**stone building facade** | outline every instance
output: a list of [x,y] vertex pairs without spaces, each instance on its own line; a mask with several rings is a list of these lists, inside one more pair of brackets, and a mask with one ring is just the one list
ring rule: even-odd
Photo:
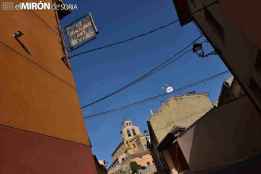
[[112,157],[113,161],[108,171],[109,174],[127,173],[131,173],[130,163],[133,162],[137,162],[135,163],[141,167],[141,168],[139,172],[144,173],[151,174],[156,172],[156,169],[154,165],[152,157],[147,147],[147,141],[149,137],[143,134],[140,130],[133,122],[128,120],[129,121],[124,121],[121,132],[122,140],[121,142],[116,148],[112,154]]
[[163,174],[169,173],[176,174],[180,172],[178,168],[186,168],[187,166],[184,157],[176,158],[177,154],[181,154],[179,147],[172,143],[173,139],[185,130],[192,125],[210,110],[214,107],[207,94],[207,93],[190,93],[180,96],[175,96],[169,99],[164,103],[163,103],[158,111],[153,113],[148,123],[148,128],[151,139],[150,146],[152,156],[153,156],[158,173]]

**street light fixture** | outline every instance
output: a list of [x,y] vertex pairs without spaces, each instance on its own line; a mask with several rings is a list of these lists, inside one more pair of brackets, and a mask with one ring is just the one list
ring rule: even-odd
[[20,37],[24,35],[24,33],[19,30],[15,32],[12,34],[13,37],[25,51],[30,55],[31,55],[31,53],[24,43],[20,40]]
[[194,43],[193,46],[193,52],[195,53],[200,57],[204,57],[205,53],[204,52],[202,43]]
[[194,43],[193,46],[192,51],[193,49],[193,52],[197,54],[199,57],[204,58],[205,58],[211,55],[217,55],[216,51],[214,50],[208,53],[205,53],[203,47],[202,43]]

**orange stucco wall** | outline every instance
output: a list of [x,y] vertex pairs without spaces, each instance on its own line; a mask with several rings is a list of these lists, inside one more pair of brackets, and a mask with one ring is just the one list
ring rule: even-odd
[[[58,26],[55,13],[51,11],[0,11],[0,79],[1,83],[0,88],[0,124],[31,131],[63,139],[85,144],[89,144],[79,104],[74,82],[71,71],[65,66],[61,59],[64,55],[58,30]],[[18,30],[25,34],[19,38],[26,48],[29,50],[30,54],[23,49],[16,39],[11,35]]]
[[93,157],[90,146],[84,145],[82,144],[47,136],[35,133],[14,128],[12,128],[0,125],[0,136],[1,140],[0,147],[0,174],[68,174],[96,174],[95,161],[94,163]]

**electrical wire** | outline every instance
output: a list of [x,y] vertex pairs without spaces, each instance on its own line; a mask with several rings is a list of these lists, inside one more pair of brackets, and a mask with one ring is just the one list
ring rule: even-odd
[[127,42],[135,40],[146,36],[156,32],[160,30],[164,29],[180,21],[177,19],[175,20],[174,20],[164,25],[162,25],[160,26],[143,33],[130,37],[126,39],[115,42],[109,43],[110,44],[105,44],[102,46],[91,49],[84,51],[78,53],[70,56],[70,59],[74,59],[73,58],[83,54],[87,54],[92,52],[107,48],[122,44],[126,43]]
[[[110,43],[91,49],[77,53],[70,56],[69,59],[72,59],[80,55],[87,54],[93,52],[98,51],[102,49],[109,48],[117,45],[124,44],[124,43],[138,39],[156,32],[160,30],[164,29],[179,22],[179,19],[176,19],[166,24],[155,28],[143,33],[130,37],[126,39]],[[192,15],[193,15],[209,7],[218,3],[218,1],[216,0],[208,4],[203,7],[198,9],[191,14]]]
[[[173,57],[170,57],[170,58],[161,64],[151,69],[151,70],[144,74],[132,81],[118,89],[112,92],[111,93],[104,96],[93,101],[88,104],[85,105],[81,107],[81,109],[85,109],[87,107],[91,106],[108,98],[109,98],[114,95],[123,91],[133,85],[134,85],[140,81],[146,78],[151,74],[155,73],[153,72],[159,68],[161,70],[160,66],[164,66],[163,68],[167,66],[163,64],[168,63],[169,59],[173,59]],[[204,9],[217,3],[217,1],[213,1],[213,2],[209,4],[203,8],[201,8],[197,10],[192,14],[194,14]],[[191,45],[196,41],[200,39],[203,36],[201,36],[193,41]],[[178,55],[180,52],[179,50],[177,53],[177,54],[174,55],[174,57]],[[185,48],[180,51],[182,52],[183,51],[188,47],[185,47]],[[166,24],[169,25],[171,24]],[[169,64],[171,64],[170,62]]]
[[[187,45],[165,61],[158,65],[152,68],[152,69],[145,73],[140,76],[134,80],[121,87],[106,95],[91,102],[81,107],[81,109],[85,109],[87,107],[91,106],[107,99],[121,92],[134,85],[148,77],[154,73],[159,71],[171,64],[175,62],[181,57],[184,55],[179,56],[181,53],[191,46],[203,36],[199,36],[191,42],[191,43]],[[215,1],[202,8],[198,9],[195,13],[196,13],[202,10],[203,9],[213,5],[217,3],[217,1]],[[168,24],[164,26],[168,26],[171,24]],[[156,31],[159,29],[158,27]],[[155,30],[156,29],[152,30],[155,31]],[[142,33],[141,35],[143,35]],[[177,59],[174,59],[175,58]],[[175,60],[172,60],[173,59]]]
[[187,51],[185,50],[192,46],[195,42],[199,40],[202,36],[198,36],[198,37],[193,40],[193,41],[186,45],[181,49],[171,56],[166,60],[150,69],[150,70],[141,75],[135,79],[129,82],[118,89],[117,89],[110,93],[89,103],[81,107],[81,109],[85,109],[87,107],[91,106],[107,99],[119,93],[136,84],[149,77],[155,73],[162,70],[163,69],[179,60],[181,58],[186,54],[189,52],[191,52],[191,50]]
[[185,89],[193,87],[203,83],[207,82],[223,75],[228,73],[230,72],[226,70],[226,71],[221,72],[210,76],[206,78],[199,80],[195,82],[190,83],[179,88],[170,93],[164,93],[157,95],[148,97],[141,100],[136,101],[126,105],[121,106],[117,108],[115,108],[105,111],[93,114],[86,116],[84,116],[84,119],[87,119],[100,116],[111,113],[118,111],[121,111],[134,106],[146,103],[147,102],[155,100],[162,97],[167,96],[171,94],[173,94],[179,91],[185,90]]

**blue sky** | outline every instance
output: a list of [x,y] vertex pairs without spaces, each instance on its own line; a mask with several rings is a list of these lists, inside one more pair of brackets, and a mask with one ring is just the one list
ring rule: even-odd
[[[120,45],[79,56],[72,60],[72,64],[73,74],[76,82],[81,105],[87,104],[95,99],[105,95],[127,83],[146,71],[165,60],[171,55],[200,35],[200,32],[192,22],[182,28],[178,23],[167,28],[142,38]],[[176,12],[171,0],[112,0],[108,1],[100,0],[91,1],[85,0],[69,0],[65,2],[76,3],[79,8],[63,19],[62,24],[64,26],[76,19],[91,12],[93,14],[99,33],[96,39],[89,42],[80,48],[74,51],[73,54],[85,50],[130,37],[131,36],[145,32],[155,27],[166,24],[173,20],[177,19]],[[212,56],[202,60],[191,52],[175,63],[138,84],[111,98],[94,106],[87,108],[83,113],[85,116],[123,105],[151,96],[159,94],[163,92],[162,87],[166,83],[178,88],[190,83],[207,77],[213,74],[226,70],[226,68],[218,56]],[[109,114],[85,120],[85,124],[88,130],[94,154],[99,158],[111,162],[111,153],[120,141],[120,134],[121,122],[125,119],[132,119],[142,130],[146,130],[146,122],[150,115],[150,110],[157,110],[162,102],[166,101],[166,97],[151,102],[122,111]],[[221,77],[178,93],[178,95],[194,90],[198,92],[208,92],[211,100],[216,101],[219,94],[222,83],[229,75],[225,75]],[[212,49],[208,44],[204,45],[210,50]]]

